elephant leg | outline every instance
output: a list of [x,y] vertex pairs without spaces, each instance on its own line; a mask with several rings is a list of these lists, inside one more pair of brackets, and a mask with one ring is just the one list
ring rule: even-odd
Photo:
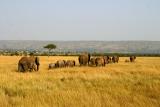
[[38,71],[38,68],[37,70],[35,63],[32,68],[34,71]]
[[28,71],[28,66],[26,64],[22,64],[23,72]]
[[24,64],[19,64],[18,70],[19,69],[18,71],[23,72],[27,71],[26,70],[26,68]]
[[34,71],[32,70],[37,71],[36,66],[34,63],[30,63],[29,66],[29,71],[31,72]]
[[22,64],[18,64],[18,72],[23,72],[24,70],[22,66]]

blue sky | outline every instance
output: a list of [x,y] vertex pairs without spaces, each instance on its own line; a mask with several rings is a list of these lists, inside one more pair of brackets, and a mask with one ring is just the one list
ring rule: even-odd
[[160,41],[160,0],[0,0],[0,40],[104,40],[108,41],[113,40],[113,41],[124,40],[156,40]]

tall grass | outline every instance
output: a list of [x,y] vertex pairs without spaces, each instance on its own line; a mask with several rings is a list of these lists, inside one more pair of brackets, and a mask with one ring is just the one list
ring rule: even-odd
[[[110,64],[105,67],[79,67],[78,64],[77,57],[46,57],[40,57],[41,63],[40,72],[22,73],[17,72],[17,64],[20,57],[13,56],[11,57],[4,56],[0,56],[0,107],[160,107],[160,58],[150,57],[151,58],[145,57],[137,58],[136,63],[125,63],[125,58],[120,58],[120,62],[117,64]],[[75,59],[77,63],[77,66],[72,68],[61,68],[50,70],[48,70],[48,63],[53,62],[60,59]]]

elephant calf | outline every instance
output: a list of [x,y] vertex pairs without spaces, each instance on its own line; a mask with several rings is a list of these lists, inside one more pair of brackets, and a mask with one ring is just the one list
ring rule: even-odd
[[105,62],[105,64],[108,64],[112,62],[112,58],[109,56],[104,56]]
[[114,63],[118,63],[119,59],[119,56],[113,56],[112,59],[113,64]]
[[136,56],[130,56],[130,62],[135,62]]
[[48,69],[58,68],[57,67],[57,63],[50,63]]
[[66,62],[66,66],[69,67],[74,67],[75,65],[75,61],[73,60],[67,60]]
[[96,65],[97,66],[105,66],[105,59],[102,57],[98,57],[100,58],[96,58],[96,63],[95,61]]
[[66,67],[66,61],[64,60],[59,60],[56,62],[56,66],[61,68],[62,67]]

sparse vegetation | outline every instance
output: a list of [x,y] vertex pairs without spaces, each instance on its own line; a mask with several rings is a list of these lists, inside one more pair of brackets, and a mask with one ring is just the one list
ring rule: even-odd
[[125,58],[120,58],[119,64],[110,64],[105,67],[84,67],[62,68],[54,69],[48,71],[48,63],[53,62],[62,59],[68,60],[66,59],[74,60],[79,58],[77,57],[58,57],[56,56],[48,58],[45,56],[40,58],[41,64],[39,72],[25,73],[21,73],[17,72],[17,64],[20,57],[18,56],[0,56],[0,107],[83,107],[144,107],[159,107],[160,105],[160,58],[158,57],[138,57],[134,63],[125,63]]
[[31,50],[45,51],[45,49],[43,47],[47,44],[52,44],[52,43],[56,44],[58,48],[55,49],[55,52],[69,53],[69,52],[73,53],[73,52],[77,53],[78,52],[82,52],[87,51],[91,53],[97,53],[95,52],[106,53],[129,53],[150,54],[160,54],[160,41],[26,41],[28,40],[20,41],[8,41],[0,40],[0,50],[5,50],[9,49],[14,50],[12,49],[19,50],[26,50],[33,51]]
[[49,57],[51,50],[56,49],[56,45],[54,44],[49,44],[43,47],[47,49],[48,49],[49,53],[48,54]]

